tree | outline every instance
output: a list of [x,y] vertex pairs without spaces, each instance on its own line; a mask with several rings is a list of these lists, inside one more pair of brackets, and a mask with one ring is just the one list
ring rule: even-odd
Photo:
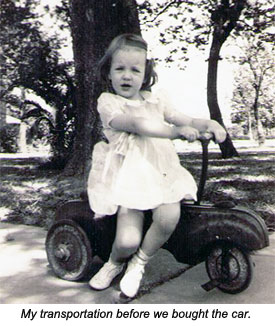
[[[245,0],[231,1],[225,0],[220,2],[211,13],[211,22],[213,25],[213,29],[208,66],[207,85],[207,99],[211,118],[217,121],[225,127],[218,102],[217,87],[218,63],[222,46],[229,36],[232,31],[236,26],[246,2]],[[238,154],[228,134],[224,143],[220,144],[221,151],[224,158],[230,157],[239,155]]]
[[18,64],[24,60],[24,54],[21,54],[17,49],[24,49],[31,39],[35,41],[37,33],[37,25],[33,26],[29,22],[34,19],[35,15],[31,13],[31,6],[30,1],[26,2],[25,6],[16,6],[14,2],[10,0],[1,0],[0,23],[1,23],[0,40],[1,47],[0,58],[1,68],[0,72],[1,76],[0,84],[1,82],[0,97],[1,99],[12,89],[16,86],[19,78]]
[[[40,28],[41,24],[36,16],[33,12],[33,7],[37,5],[38,1],[34,0],[26,0],[23,2],[17,3],[11,0],[1,0],[1,10],[0,14],[1,26],[0,35],[1,51],[0,55],[1,65],[0,71],[1,77],[1,81],[0,100],[5,103],[9,103],[12,98],[11,94],[13,90],[18,87],[24,90],[30,90],[43,99],[46,103],[54,108],[56,112],[54,134],[53,140],[54,162],[62,167],[66,161],[68,156],[71,152],[73,129],[72,122],[75,117],[75,88],[72,63],[60,60],[59,50],[61,45],[61,40],[53,36],[49,36],[41,32]],[[25,99],[17,97],[18,107],[23,108]],[[22,110],[21,114],[25,114]]]
[[66,167],[64,173],[69,175],[82,174],[88,169],[88,164],[94,144],[101,138],[101,127],[99,117],[96,108],[97,101],[96,100],[102,90],[98,82],[96,75],[97,64],[112,39],[116,36],[122,33],[131,32],[140,34],[140,30],[136,2],[133,0],[104,0],[100,1],[92,0],[69,0],[70,27],[72,32],[75,68],[76,88],[77,109],[76,120],[76,133],[74,145],[73,155]]
[[[144,19],[149,21],[149,28],[154,24],[160,26],[169,20],[170,24],[164,28],[160,33],[160,41],[164,44],[170,44],[173,48],[166,59],[168,62],[173,60],[175,54],[184,61],[188,60],[188,47],[191,44],[199,48],[205,48],[210,44],[208,63],[207,90],[207,98],[211,118],[224,125],[218,101],[217,86],[218,64],[221,59],[221,51],[222,47],[228,39],[239,36],[246,30],[250,30],[254,33],[261,33],[272,21],[270,15],[273,5],[272,1],[250,0],[204,0],[200,1],[184,0],[175,0],[173,1],[168,1],[152,6],[148,0],[142,5],[143,15]],[[228,134],[226,141],[220,145],[223,157],[230,157],[238,154]],[[167,20],[161,17],[166,13]],[[179,44],[177,48],[175,44]]]
[[233,122],[237,123],[241,123],[246,132],[252,137],[252,125],[255,130],[255,137],[261,145],[265,140],[265,136],[264,129],[267,130],[274,127],[275,114],[274,113],[274,97],[272,98],[274,84],[272,81],[274,74],[275,65],[274,64],[274,46],[264,42],[258,37],[249,38],[247,35],[246,44],[242,47],[243,51],[238,60],[240,67],[238,74],[235,78],[235,88],[232,101],[235,108],[233,115]]

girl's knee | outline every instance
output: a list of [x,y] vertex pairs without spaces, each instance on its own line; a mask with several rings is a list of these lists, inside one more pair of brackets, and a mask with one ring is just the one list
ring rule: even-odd
[[159,207],[154,210],[153,217],[153,222],[157,224],[159,228],[160,229],[165,233],[169,233],[173,232],[175,228],[178,223],[180,216],[180,203],[175,203],[171,204],[166,204]]
[[121,207],[119,212],[117,224],[116,238],[114,244],[116,251],[125,257],[131,255],[136,251],[140,244],[142,236],[143,224],[143,212],[142,212]]
[[140,246],[141,240],[141,234],[135,229],[127,228],[123,234],[119,234],[121,236],[116,238],[115,243],[116,250],[124,256],[129,256],[137,251],[138,247]]

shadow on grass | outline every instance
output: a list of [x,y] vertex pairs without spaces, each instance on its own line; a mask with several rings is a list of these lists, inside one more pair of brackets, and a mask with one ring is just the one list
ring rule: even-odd
[[[240,157],[227,159],[220,159],[219,154],[210,152],[209,156],[208,179],[206,183],[203,200],[210,203],[214,203],[220,201],[229,201],[233,200],[239,204],[255,211],[264,219],[270,231],[275,231],[275,195],[274,191],[275,187],[275,152],[251,152],[246,153],[242,153]],[[194,176],[198,182],[201,169],[201,154],[193,154],[191,155],[185,154],[180,156],[182,165],[186,167]]]
[[[47,227],[52,223],[57,207],[68,200],[78,199],[84,188],[84,180],[76,177],[62,177],[60,171],[38,169],[44,158],[14,158],[14,159],[0,159],[0,220],[6,219],[10,222],[43,226]],[[265,220],[270,230],[275,230],[275,198],[274,194],[275,182],[275,152],[257,152],[250,151],[241,153],[240,157],[228,159],[221,159],[218,153],[209,153],[209,171],[203,201],[212,202],[223,200],[233,200],[240,201],[242,205],[246,205],[260,214]],[[194,176],[198,182],[201,169],[201,153],[182,153],[180,157],[181,162]]]
[[62,178],[62,174],[57,170],[44,170],[40,168],[41,164],[45,160],[38,158],[21,158],[17,159],[0,159],[0,220],[6,220],[13,223],[17,223],[47,227],[52,223],[57,207],[66,201],[71,199],[78,198],[81,191],[81,186],[82,180],[75,178]]

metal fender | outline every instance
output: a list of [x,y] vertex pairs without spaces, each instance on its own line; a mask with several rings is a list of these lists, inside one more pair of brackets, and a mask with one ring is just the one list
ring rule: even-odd
[[94,254],[99,255],[103,260],[107,260],[109,256],[114,239],[115,235],[116,223],[116,216],[107,216],[100,218],[94,218],[94,213],[90,208],[89,204],[87,200],[73,200],[67,202],[59,207],[56,212],[55,223],[58,223],[59,221],[72,220],[82,227],[86,234],[91,244]]
[[236,246],[248,251],[258,250],[269,245],[268,233],[264,222],[261,217],[254,212],[245,208],[238,206],[230,209],[204,205],[185,205],[182,208],[182,217],[173,235],[165,246],[175,257],[179,261],[190,264],[196,264],[204,260],[210,246],[217,242],[223,242],[232,243]]
[[74,219],[74,217],[79,216],[90,219],[92,218],[94,214],[90,208],[88,201],[77,200],[73,200],[67,202],[59,207],[58,208],[56,212],[55,220],[57,221],[63,219]]

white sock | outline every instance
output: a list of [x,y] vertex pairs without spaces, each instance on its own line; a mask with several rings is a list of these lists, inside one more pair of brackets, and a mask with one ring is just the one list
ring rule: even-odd
[[154,255],[150,256],[149,256],[146,254],[144,252],[141,248],[139,248],[135,255],[135,257],[140,264],[142,265],[146,265],[148,262],[153,256]]

